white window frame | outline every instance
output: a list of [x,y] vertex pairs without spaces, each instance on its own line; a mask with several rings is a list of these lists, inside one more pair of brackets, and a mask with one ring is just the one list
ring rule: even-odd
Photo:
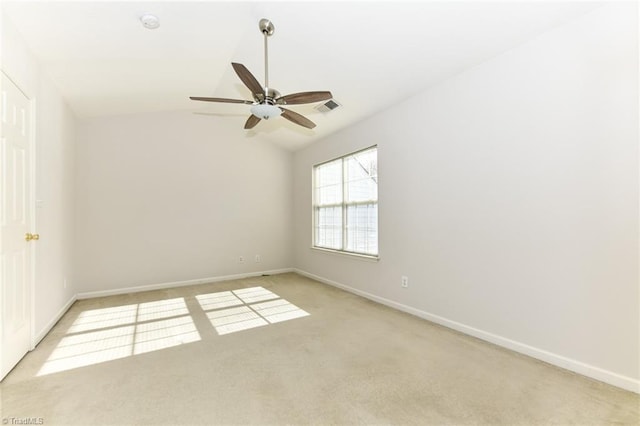
[[[377,239],[376,252],[375,254],[346,250],[348,237],[347,218],[347,208],[350,206],[375,204],[377,212],[379,204],[379,198],[377,193],[375,200],[357,201],[349,202],[345,201],[345,197],[347,182],[345,179],[345,165],[348,158],[367,151],[375,149],[377,162],[378,149],[377,145],[373,145],[324,162],[313,165],[312,172],[312,248],[317,250],[366,259],[378,260],[380,251],[379,242],[379,220],[376,221],[376,233]],[[342,165],[342,174],[341,178],[342,190],[342,201],[333,205],[318,205],[316,198],[316,168],[337,161],[341,161]],[[341,207],[342,211],[342,225],[341,229],[342,239],[341,248],[339,249],[321,246],[317,244],[318,214],[319,207],[331,207],[329,206]],[[379,177],[376,173],[376,183]]]

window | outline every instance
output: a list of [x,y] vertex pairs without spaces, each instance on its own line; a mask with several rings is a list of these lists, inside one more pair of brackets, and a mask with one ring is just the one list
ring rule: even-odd
[[377,163],[377,147],[373,147],[325,163],[314,166],[314,193],[313,197],[314,223],[314,247],[372,256],[378,256],[378,186]]

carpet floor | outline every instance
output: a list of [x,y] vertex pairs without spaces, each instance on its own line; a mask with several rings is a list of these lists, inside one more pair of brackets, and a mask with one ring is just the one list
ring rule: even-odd
[[275,425],[287,424],[500,425],[573,424],[577,425],[640,424],[640,396],[558,368],[431,323],[293,273],[77,301],[34,351],[30,352],[0,385],[1,416],[9,425],[28,420],[48,425],[238,424]]

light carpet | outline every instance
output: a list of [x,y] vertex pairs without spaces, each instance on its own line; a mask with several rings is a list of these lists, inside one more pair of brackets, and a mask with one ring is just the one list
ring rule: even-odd
[[512,425],[575,424],[579,425],[640,424],[640,399],[639,395],[601,383],[445,328],[290,272],[278,275],[77,301],[34,351],[28,354],[0,385],[1,417],[9,421],[33,419],[46,425],[240,424],[277,425],[285,424]]

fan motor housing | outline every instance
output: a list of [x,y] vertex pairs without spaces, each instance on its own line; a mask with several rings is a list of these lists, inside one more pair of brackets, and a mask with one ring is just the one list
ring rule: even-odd
[[279,98],[282,95],[277,90],[270,88],[265,88],[265,92],[266,96],[261,94],[256,94],[254,97],[257,102],[262,103],[264,102],[273,105],[275,105],[275,99]]

